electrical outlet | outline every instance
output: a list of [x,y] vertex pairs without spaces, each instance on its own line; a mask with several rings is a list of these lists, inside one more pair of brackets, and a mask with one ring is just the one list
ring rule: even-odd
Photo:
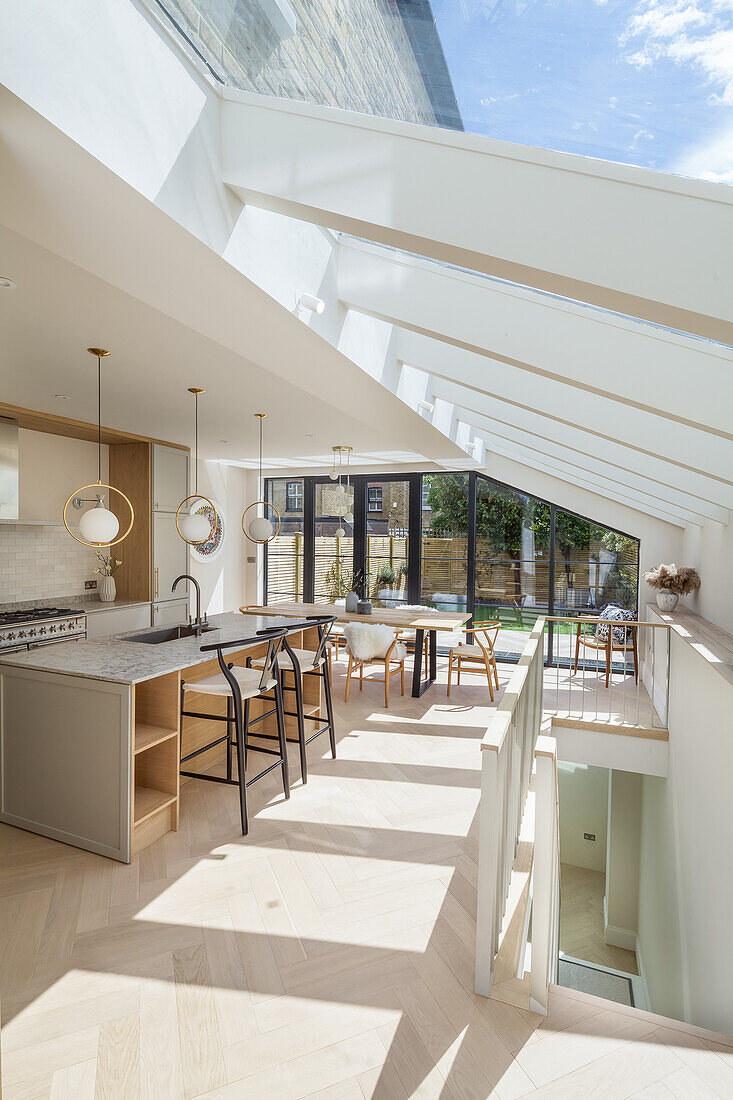
[[248,564],[256,564],[256,557],[254,556],[247,556],[247,560],[246,558]]
[[95,590],[97,587],[97,580],[86,580],[85,583],[85,590]]
[[596,838],[596,835],[588,832],[584,832],[584,840],[586,840],[595,842]]

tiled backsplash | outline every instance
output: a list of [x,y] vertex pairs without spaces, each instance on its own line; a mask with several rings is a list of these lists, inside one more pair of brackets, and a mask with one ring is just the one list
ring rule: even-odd
[[54,598],[61,596],[84,594],[84,581],[99,578],[93,572],[97,562],[95,551],[76,542],[62,526],[38,526],[17,524],[0,524],[0,603],[15,601]]

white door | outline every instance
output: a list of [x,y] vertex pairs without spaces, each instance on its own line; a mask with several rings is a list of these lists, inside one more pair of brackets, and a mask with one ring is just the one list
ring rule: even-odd
[[188,595],[188,582],[181,582],[174,593],[171,588],[173,581],[181,574],[188,572],[188,547],[177,532],[174,513],[154,513],[152,518],[153,534],[153,600],[158,601],[166,601],[180,599]]
[[188,480],[188,467],[189,457],[188,452],[160,444],[153,444],[152,502],[154,511],[175,512],[181,502],[189,493]]
[[159,627],[175,626],[188,623],[189,605],[187,600],[175,600],[167,602],[153,603],[152,626]]

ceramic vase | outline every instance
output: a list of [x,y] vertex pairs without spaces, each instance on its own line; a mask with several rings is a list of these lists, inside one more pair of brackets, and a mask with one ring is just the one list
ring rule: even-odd
[[346,594],[345,601],[345,611],[348,613],[356,613],[358,608],[359,598],[358,594],[352,590]]
[[364,600],[359,600],[357,606],[357,610],[359,614],[364,615],[372,615],[372,604],[370,600],[366,599]]
[[113,576],[101,576],[99,583],[99,599],[103,602],[110,602],[114,601],[116,594],[116,584]]
[[674,611],[679,598],[677,594],[671,592],[666,590],[661,590],[656,593],[656,601],[660,610],[667,613]]

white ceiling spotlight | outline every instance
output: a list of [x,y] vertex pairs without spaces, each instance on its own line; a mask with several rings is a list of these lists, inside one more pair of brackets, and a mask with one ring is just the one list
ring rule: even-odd
[[295,310],[297,314],[304,312],[311,312],[319,315],[324,313],[326,305],[324,300],[306,292],[301,291],[296,293],[295,298]]
[[0,289],[14,289],[18,286],[15,281],[9,277],[5,276],[0,276]]

